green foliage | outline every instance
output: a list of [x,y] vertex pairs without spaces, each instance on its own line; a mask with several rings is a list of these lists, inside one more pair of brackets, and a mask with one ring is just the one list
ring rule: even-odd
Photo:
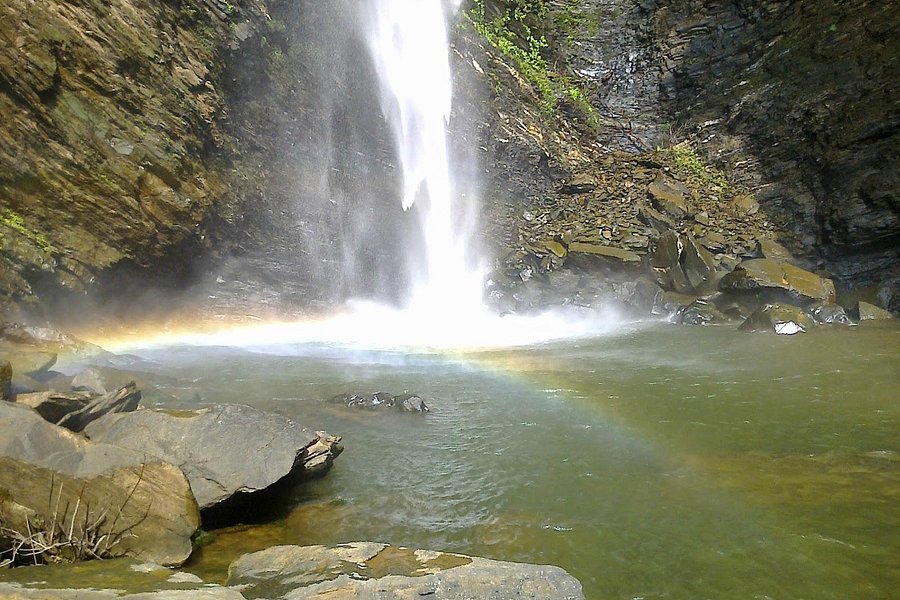
[[473,0],[471,8],[465,13],[467,20],[486,41],[510,60],[524,79],[530,84],[537,94],[541,110],[546,117],[554,117],[562,101],[584,117],[584,123],[592,129],[599,124],[599,119],[581,88],[568,77],[552,71],[543,54],[548,45],[546,38],[535,31],[534,26],[548,19],[549,9],[544,0],[506,0],[503,11],[492,18],[488,17],[484,0]]
[[683,141],[666,148],[658,148],[657,152],[670,162],[685,175],[692,178],[700,184],[707,186],[716,186],[724,190],[729,188],[728,180],[724,172],[706,164],[702,160],[688,142]]
[[0,213],[0,225],[4,226],[17,232],[28,239],[37,246],[44,252],[50,254],[58,252],[50,243],[43,233],[31,230],[26,225],[24,218],[16,212],[7,209],[2,213]]

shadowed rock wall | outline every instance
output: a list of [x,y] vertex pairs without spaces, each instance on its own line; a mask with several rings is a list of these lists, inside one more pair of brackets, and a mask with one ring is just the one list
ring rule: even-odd
[[787,244],[814,260],[846,284],[870,284],[897,274],[900,228],[898,191],[900,184],[900,46],[896,42],[900,29],[896,2],[889,0],[807,0],[803,1],[687,0],[658,0],[655,15],[662,74],[660,87],[662,110],[726,169],[755,188],[760,203],[787,233]]

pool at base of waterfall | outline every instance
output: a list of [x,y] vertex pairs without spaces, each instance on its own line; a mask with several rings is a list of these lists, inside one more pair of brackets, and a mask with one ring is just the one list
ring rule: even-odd
[[[900,328],[890,324],[819,330],[793,337],[740,333],[726,328],[635,325],[601,337],[466,354],[375,351],[324,344],[304,344],[254,348],[175,346],[133,351],[116,359],[128,369],[162,372],[178,381],[146,396],[145,403],[181,407],[213,402],[246,403],[343,436],[345,451],[325,478],[297,486],[260,521],[218,530],[185,567],[209,581],[223,581],[229,563],[242,554],[277,544],[328,544],[366,540],[562,567],[581,581],[587,598],[890,598],[900,586],[900,435],[900,405],[897,401]],[[431,410],[427,413],[363,408],[329,400],[338,394],[376,392],[419,394]]]

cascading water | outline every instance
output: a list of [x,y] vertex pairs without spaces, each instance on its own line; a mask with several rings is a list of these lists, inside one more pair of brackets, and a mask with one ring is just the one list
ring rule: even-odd
[[[471,216],[476,213],[472,197],[463,198],[455,192],[446,132],[451,113],[452,81],[449,57],[448,18],[457,12],[460,0],[366,0],[358,14],[364,40],[377,76],[382,113],[392,132],[402,180],[398,202],[406,212],[416,213],[424,246],[409,244],[416,267],[407,305],[400,310],[364,299],[350,301],[342,311],[321,320],[266,323],[211,333],[180,332],[158,337],[156,343],[178,343],[275,347],[284,352],[286,346],[313,342],[370,348],[471,349],[523,345],[554,339],[595,336],[612,330],[614,320],[590,311],[549,312],[533,316],[497,316],[484,305],[482,296],[484,268],[472,254],[474,229]],[[106,341],[107,348],[126,348],[131,344]],[[355,193],[365,194],[365,184],[353,186]],[[350,198],[365,204],[368,198]]]
[[392,130],[403,177],[401,203],[404,210],[414,209],[418,212],[425,245],[423,277],[415,282],[410,310],[416,312],[477,311],[481,309],[481,270],[468,266],[466,253],[472,233],[456,223],[463,207],[453,206],[461,200],[454,193],[448,156],[446,128],[450,120],[452,91],[448,50],[447,17],[458,9],[457,0],[447,4],[441,0],[369,0],[365,32],[367,44],[379,79],[382,110]]

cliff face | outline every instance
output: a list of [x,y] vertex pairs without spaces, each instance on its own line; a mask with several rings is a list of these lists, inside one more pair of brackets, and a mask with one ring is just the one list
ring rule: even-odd
[[696,138],[711,156],[736,176],[754,184],[759,201],[786,232],[792,245],[847,284],[869,284],[897,274],[900,248],[900,90],[900,46],[895,42],[900,31],[896,3],[889,0],[809,1],[659,1],[654,14],[660,55],[662,111]]
[[[298,296],[340,294],[380,281],[382,296],[395,294],[410,267],[397,258],[396,246],[421,243],[408,237],[408,215],[387,199],[398,183],[390,137],[380,116],[372,71],[356,30],[358,6],[349,0],[326,3],[274,0],[91,0],[53,1],[5,0],[0,7],[0,309],[31,300],[40,304],[61,290],[84,291],[131,271],[177,281],[199,256],[264,252],[278,279],[296,281]],[[898,246],[898,64],[897,27],[890,0],[850,0],[846,2],[709,0],[584,0],[552,6],[535,32],[548,36],[547,62],[580,81],[600,119],[592,133],[569,127],[570,106],[563,101],[551,127],[529,85],[508,66],[484,56],[467,27],[454,54],[459,101],[452,133],[455,154],[479,153],[487,188],[486,218],[502,220],[518,210],[514,199],[553,188],[594,151],[621,150],[631,152],[688,139],[711,161],[753,190],[791,248],[850,284],[869,284],[896,274]],[[492,0],[484,3],[494,15],[516,2]]]
[[124,260],[147,266],[159,260],[170,247],[198,234],[211,207],[229,191],[228,163],[236,153],[235,141],[221,127],[225,114],[219,80],[224,35],[198,4],[180,3],[89,0],[37,3],[26,0],[7,0],[0,7],[0,177],[0,262],[3,270],[0,291],[7,299],[21,299],[60,286],[81,291],[102,270]]

